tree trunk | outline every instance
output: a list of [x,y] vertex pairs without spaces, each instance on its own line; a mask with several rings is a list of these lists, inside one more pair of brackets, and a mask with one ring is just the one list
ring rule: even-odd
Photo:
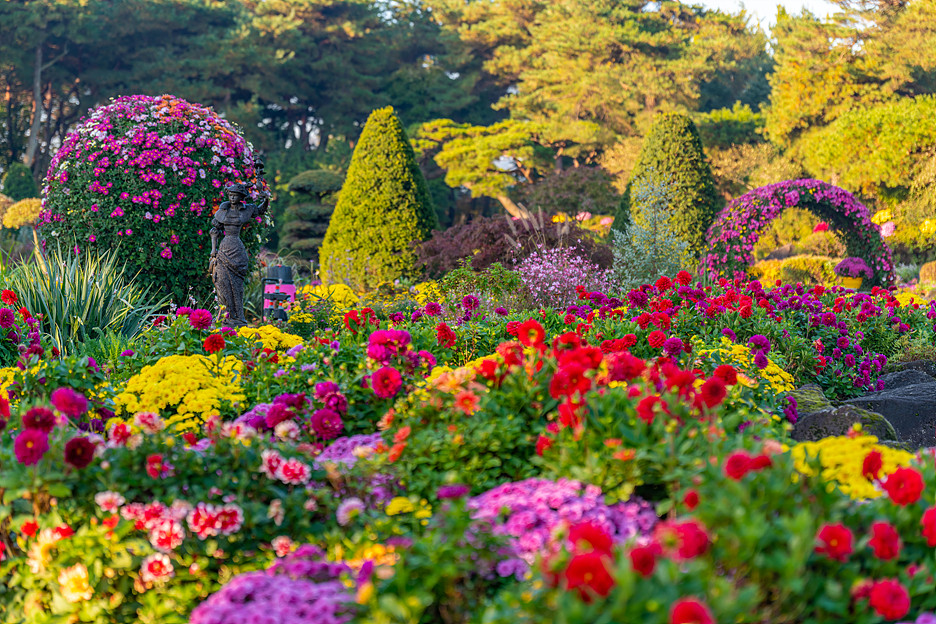
[[505,195],[499,195],[497,198],[508,213],[515,218],[526,219],[530,218],[531,214],[524,208],[515,203],[514,201]]
[[26,154],[25,164],[32,168],[35,162],[39,144],[39,135],[41,127],[42,107],[42,85],[43,55],[42,51],[43,45],[41,41],[36,47],[35,54],[34,72],[33,81],[33,114]]

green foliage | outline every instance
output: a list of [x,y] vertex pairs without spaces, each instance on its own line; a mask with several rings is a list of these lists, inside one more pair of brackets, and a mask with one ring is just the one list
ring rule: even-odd
[[523,187],[520,196],[521,203],[531,211],[540,210],[548,216],[563,212],[573,216],[581,212],[587,212],[593,215],[614,215],[621,201],[620,196],[614,187],[612,177],[604,170],[599,167],[587,167],[583,166],[570,168],[544,176],[533,184]]
[[692,121],[687,116],[676,114],[665,114],[658,117],[646,137],[631,179],[615,219],[615,229],[623,230],[629,219],[639,220],[646,207],[641,203],[643,198],[634,188],[644,180],[665,184],[669,198],[670,224],[675,235],[688,243],[690,251],[696,256],[704,250],[706,232],[723,204],[717,194],[710,167],[706,159],[698,133]]
[[15,201],[30,198],[39,197],[39,190],[33,178],[31,170],[25,165],[19,162],[15,162],[10,164],[5,173],[2,180],[2,189],[3,193]]
[[810,255],[798,255],[787,258],[772,260],[765,260],[752,265],[749,269],[749,275],[768,286],[772,285],[778,280],[792,284],[801,283],[809,285],[818,284],[836,284],[838,280],[833,270],[838,261],[834,258]]
[[530,303],[520,273],[506,269],[498,261],[481,270],[472,269],[470,258],[463,261],[461,266],[447,273],[438,283],[441,292],[445,301],[455,306],[467,295],[478,296],[483,311],[491,315],[497,307],[503,307],[510,310],[523,309]]
[[707,148],[726,148],[733,145],[762,143],[764,139],[762,135],[764,124],[764,114],[753,110],[747,105],[736,102],[732,109],[724,108],[715,110],[699,115],[696,119],[698,131],[703,144]]
[[620,288],[627,289],[649,283],[664,275],[672,276],[692,263],[688,243],[673,232],[671,210],[672,188],[658,182],[653,178],[639,180],[630,190],[635,202],[642,206],[640,214],[622,230],[612,230],[615,281]]
[[280,244],[309,259],[317,257],[334,209],[335,195],[341,188],[344,178],[340,173],[323,169],[302,172],[291,179],[287,186],[289,192],[297,201],[286,208],[280,229]]
[[391,107],[374,111],[369,118],[354,153],[349,170],[320,252],[323,278],[329,282],[344,282],[366,290],[384,281],[416,276],[414,244],[428,238],[437,221],[425,180],[415,161],[415,157],[404,130]]
[[810,236],[820,219],[806,209],[792,207],[784,210],[761,235],[754,247],[754,257],[758,260],[763,259],[778,248],[794,244]]
[[169,302],[151,287],[142,285],[129,271],[126,263],[119,260],[117,251],[112,250],[101,253],[90,251],[75,255],[54,247],[44,256],[37,251],[32,260],[16,267],[5,276],[6,286],[17,294],[22,305],[34,315],[42,315],[43,331],[50,334],[53,344],[65,353],[78,349],[82,343],[112,332],[124,338],[132,338],[140,333],[152,319]]

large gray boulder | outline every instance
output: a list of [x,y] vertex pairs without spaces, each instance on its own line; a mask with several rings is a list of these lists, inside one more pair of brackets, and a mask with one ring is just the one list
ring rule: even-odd
[[798,442],[817,441],[829,436],[842,436],[848,434],[856,423],[861,424],[864,433],[876,436],[881,441],[898,442],[898,436],[893,426],[880,414],[851,405],[844,405],[837,407],[828,406],[816,411],[804,413],[800,412],[798,421],[794,426],[791,436]]
[[913,448],[936,446],[936,381],[931,378],[929,382],[917,383],[889,389],[844,401],[844,405],[850,405],[875,412],[887,419],[896,431],[900,441]]
[[884,391],[889,391],[913,385],[931,383],[936,383],[936,379],[921,370],[909,368],[882,375],[879,379],[884,382]]

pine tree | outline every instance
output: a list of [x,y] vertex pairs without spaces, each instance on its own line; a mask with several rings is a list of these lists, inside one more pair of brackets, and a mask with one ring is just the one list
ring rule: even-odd
[[8,168],[3,177],[3,182],[2,186],[4,194],[8,196],[15,201],[19,201],[23,199],[39,197],[39,192],[36,184],[32,176],[31,170],[25,165],[19,162],[14,162]]
[[320,251],[323,281],[330,283],[343,282],[361,290],[371,289],[382,282],[404,277],[414,277],[417,273],[413,244],[427,239],[438,222],[425,179],[417,164],[414,153],[405,132],[392,107],[374,110],[368,119],[354,152],[346,179]]
[[336,195],[343,183],[343,175],[337,172],[323,169],[316,169],[302,172],[291,179],[287,186],[291,196],[296,200],[285,209],[283,223],[280,229],[280,244],[297,252],[305,258],[309,259],[318,257],[318,252],[326,234],[329,222],[334,211]]
[[671,113],[658,116],[646,136],[631,178],[615,219],[614,228],[622,232],[631,221],[639,221],[644,206],[634,191],[635,184],[654,181],[665,184],[670,192],[670,225],[675,235],[689,244],[690,250],[694,255],[699,255],[705,247],[705,234],[722,205],[698,132],[693,122],[685,115]]

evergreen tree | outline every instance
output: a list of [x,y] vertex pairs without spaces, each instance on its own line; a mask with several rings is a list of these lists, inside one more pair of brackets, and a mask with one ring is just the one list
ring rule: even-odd
[[306,259],[316,258],[325,235],[335,206],[335,196],[342,186],[343,180],[342,174],[328,170],[321,169],[302,172],[290,180],[287,187],[290,195],[299,200],[287,207],[284,213],[283,224],[280,229],[280,244],[299,253]]
[[665,182],[670,191],[670,226],[677,236],[688,243],[693,254],[698,255],[704,249],[706,232],[721,207],[722,202],[717,193],[713,176],[694,123],[684,115],[672,113],[661,115],[655,120],[645,139],[630,181],[622,199],[613,227],[622,232],[632,220],[640,222],[644,204],[634,189],[636,184],[652,181]]
[[392,107],[374,110],[369,117],[353,154],[348,174],[320,251],[323,282],[343,282],[362,290],[372,289],[381,282],[417,275],[413,244],[427,239],[438,222],[425,179],[417,164],[412,147]]
[[2,184],[3,193],[15,201],[30,198],[35,198],[39,197],[39,191],[32,176],[31,170],[25,165],[19,162],[13,162],[7,169],[3,177]]

